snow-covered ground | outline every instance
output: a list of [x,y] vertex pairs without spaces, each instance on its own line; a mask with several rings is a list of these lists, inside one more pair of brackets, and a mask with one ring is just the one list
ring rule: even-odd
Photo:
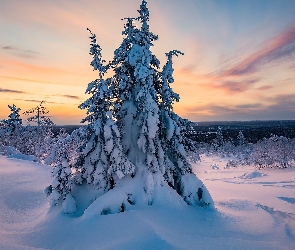
[[49,200],[43,193],[43,189],[51,182],[50,167],[36,163],[19,159],[8,158],[0,155],[0,249],[10,250],[21,249],[186,249],[294,249],[295,243],[295,166],[282,170],[277,169],[257,170],[252,167],[243,167],[235,169],[224,169],[227,159],[202,157],[202,162],[193,165],[193,169],[197,176],[202,180],[209,190],[215,202],[215,210],[191,207],[181,204],[168,204],[165,198],[162,203],[116,214],[100,215],[85,214],[79,217],[72,217],[61,213],[56,208],[50,209]]

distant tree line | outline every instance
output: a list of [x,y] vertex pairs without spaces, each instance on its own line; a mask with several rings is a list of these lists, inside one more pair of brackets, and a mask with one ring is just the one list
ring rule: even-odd
[[283,136],[290,139],[295,138],[295,120],[287,120],[285,121],[251,121],[221,122],[199,122],[197,126],[194,126],[194,130],[193,133],[187,133],[186,135],[193,140],[199,143],[203,142],[207,143],[211,143],[216,137],[217,132],[219,127],[221,127],[223,134],[224,139],[236,143],[236,139],[239,131],[243,132],[244,136],[249,143],[256,143],[260,140],[264,138],[268,138],[272,136],[272,135]]
[[27,116],[26,125],[23,124],[23,121],[20,117],[20,111],[22,110],[14,105],[8,105],[10,112],[8,119],[5,119],[0,122],[0,150],[5,153],[13,148],[19,151],[19,153],[26,155],[31,155],[35,156],[37,160],[44,161],[48,156],[53,149],[55,144],[59,139],[68,136],[64,129],[60,129],[56,134],[53,133],[53,129],[54,125],[55,125],[47,115],[49,111],[46,109],[44,100],[39,105],[24,112],[23,114]]
[[235,139],[227,139],[224,137],[222,128],[219,125],[213,139],[209,143],[205,142],[197,142],[199,154],[213,155],[217,155],[224,158],[229,157],[227,168],[249,165],[253,165],[259,169],[266,168],[285,168],[290,167],[292,162],[295,161],[295,138],[288,138],[284,136],[271,135],[270,137],[266,137],[257,141],[256,143],[252,143],[247,140],[242,131],[239,131]]

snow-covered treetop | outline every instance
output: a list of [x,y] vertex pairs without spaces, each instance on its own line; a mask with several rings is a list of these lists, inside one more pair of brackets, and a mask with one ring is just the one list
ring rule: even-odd
[[19,121],[17,122],[21,123],[20,115],[19,113],[21,109],[16,107],[14,103],[12,106],[8,105],[9,109],[10,107],[11,113],[9,116],[10,119],[14,121]]
[[107,67],[102,64],[106,61],[104,60],[102,60],[101,47],[97,44],[96,39],[96,35],[92,33],[90,29],[87,28],[91,35],[89,38],[91,39],[90,50],[89,54],[92,55],[93,59],[90,65],[93,66],[93,70],[97,70],[99,71],[101,75],[99,76],[103,77],[102,76],[105,72],[107,69]]
[[172,56],[184,55],[183,53],[177,50],[173,50],[167,53],[166,52],[167,60],[167,61],[163,68],[162,73],[162,88],[161,92],[162,98],[162,102],[165,109],[169,110],[169,111],[173,109],[172,106],[175,100],[177,103],[179,100],[179,95],[172,90],[169,85],[169,84],[174,82],[173,73],[174,70],[172,64]]
[[40,104],[22,113],[31,117],[26,118],[28,122],[32,122],[37,123],[38,126],[53,126],[54,124],[54,122],[46,115],[50,112],[46,109],[45,105],[46,103],[45,101],[41,101]]
[[109,101],[111,97],[111,93],[108,86],[108,82],[102,78],[110,67],[110,64],[104,65],[105,61],[102,59],[101,48],[97,43],[96,39],[96,35],[92,33],[90,29],[87,28],[91,35],[89,38],[91,39],[90,48],[90,54],[93,59],[90,64],[93,68],[93,70],[97,70],[99,73],[99,78],[89,83],[85,93],[92,96],[89,98],[78,107],[81,109],[87,109],[87,116],[81,121],[82,123],[86,122],[92,123],[99,118],[106,119],[109,113],[110,105]]
[[10,132],[13,132],[16,127],[22,125],[22,120],[19,113],[21,109],[16,107],[16,105],[15,104],[11,105],[8,105],[9,108],[11,112],[8,117],[10,118],[2,121],[3,126],[5,126],[9,128]]
[[149,11],[147,7],[147,2],[144,0],[143,0],[140,6],[140,9],[138,11],[140,15],[141,16],[137,19],[140,20],[142,22],[148,23],[146,22],[149,21]]

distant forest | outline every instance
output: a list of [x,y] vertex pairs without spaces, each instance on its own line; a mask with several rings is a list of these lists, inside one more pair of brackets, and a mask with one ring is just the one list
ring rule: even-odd
[[197,142],[203,142],[210,143],[216,138],[216,134],[219,126],[221,128],[223,137],[227,141],[231,141],[235,142],[239,132],[241,130],[245,138],[249,143],[255,143],[260,140],[264,138],[268,138],[272,136],[272,135],[283,136],[290,139],[295,138],[295,120],[283,120],[279,121],[277,120],[275,121],[228,121],[206,122],[199,122],[197,126],[194,126],[194,131],[188,134],[190,138]]
[[[295,120],[276,120],[272,121],[224,121],[202,122],[196,122],[197,126],[193,126],[194,130],[186,132],[186,136],[195,141],[198,142],[212,143],[212,141],[216,138],[218,127],[221,128],[224,140],[229,141],[236,142],[239,131],[243,131],[242,132],[245,138],[249,143],[256,143],[260,140],[264,138],[268,138],[272,136],[272,135],[283,136],[290,139],[295,138]],[[53,132],[57,134],[61,127],[67,130],[65,131],[70,134],[72,131],[84,125],[66,125],[64,126],[54,126]]]

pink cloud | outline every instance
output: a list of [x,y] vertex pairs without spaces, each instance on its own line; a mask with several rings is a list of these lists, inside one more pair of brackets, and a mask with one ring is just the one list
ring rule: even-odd
[[222,75],[227,76],[239,76],[251,74],[256,72],[259,68],[268,63],[277,61],[281,59],[285,59],[288,57],[294,56],[295,52],[295,25],[294,25],[272,39],[262,48],[254,53],[255,54],[250,55],[245,59],[236,65],[229,69],[221,72]]
[[264,85],[255,89],[261,91],[267,90],[273,88],[273,86],[269,85]]

